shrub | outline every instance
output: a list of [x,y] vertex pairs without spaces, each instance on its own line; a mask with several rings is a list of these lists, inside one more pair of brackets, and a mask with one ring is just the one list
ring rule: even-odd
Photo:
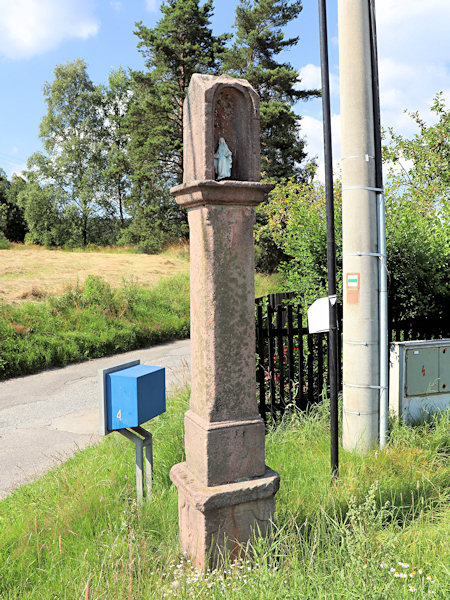
[[[387,258],[389,300],[392,318],[397,320],[421,317],[435,319],[443,318],[450,302],[450,281],[448,277],[450,266],[449,220],[444,218],[442,205],[412,197],[391,178],[386,185],[386,204]],[[283,286],[286,291],[296,290],[308,305],[319,297],[327,295],[327,286],[325,188],[321,183],[298,184],[287,182],[276,187],[270,195],[270,201],[263,208],[267,218],[267,224],[259,235],[270,236],[274,244],[290,258],[281,262],[278,267],[283,276]],[[334,187],[338,294],[342,295],[342,205],[340,184],[336,182]]]

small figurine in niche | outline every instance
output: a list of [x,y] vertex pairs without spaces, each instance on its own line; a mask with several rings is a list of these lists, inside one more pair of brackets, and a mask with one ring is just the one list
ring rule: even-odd
[[231,176],[232,160],[232,153],[228,147],[226,142],[224,138],[220,136],[219,141],[219,145],[217,151],[214,156],[214,166],[217,180],[228,178]]

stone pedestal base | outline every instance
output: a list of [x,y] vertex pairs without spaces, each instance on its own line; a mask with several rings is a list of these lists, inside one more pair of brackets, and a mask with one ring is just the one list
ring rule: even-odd
[[222,485],[227,483],[260,477],[265,474],[265,433],[263,420],[258,416],[254,418],[214,422],[209,421],[198,416],[191,409],[185,413],[185,438],[186,462],[190,471],[208,487]]
[[179,463],[172,468],[170,474],[171,479],[178,489],[180,538],[182,551],[187,553],[196,567],[201,568],[214,565],[220,561],[221,551],[226,548],[234,559],[238,558],[242,546],[254,537],[267,535],[270,531],[274,510],[274,497],[279,487],[279,474],[267,467],[263,476],[239,482],[210,487],[205,487],[188,471],[186,463]]

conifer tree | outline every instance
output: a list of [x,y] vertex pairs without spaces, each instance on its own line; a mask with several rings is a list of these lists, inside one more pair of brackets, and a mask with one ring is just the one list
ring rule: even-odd
[[270,177],[277,179],[294,176],[298,179],[304,179],[306,175],[305,167],[300,166],[306,155],[303,142],[299,136],[301,118],[293,111],[293,104],[299,100],[305,100],[320,95],[318,90],[301,90],[298,71],[287,62],[277,62],[276,58],[282,51],[290,48],[298,43],[299,37],[284,39],[283,28],[301,13],[303,3],[299,0],[240,0],[236,9],[235,30],[235,42],[227,54],[224,67],[230,74],[247,79],[260,95],[261,103],[261,133],[262,169]]
[[218,73],[228,35],[214,36],[210,27],[210,19],[213,13],[213,0],[207,0],[201,7],[198,0],[166,0],[161,6],[162,18],[152,30],[138,22],[135,33],[139,39],[138,48],[145,59],[146,72],[133,72],[135,98],[130,113],[131,150],[135,169],[134,182],[141,187],[147,179],[153,182],[155,169],[172,183],[181,182],[183,165],[182,150],[183,120],[183,102],[192,73]]

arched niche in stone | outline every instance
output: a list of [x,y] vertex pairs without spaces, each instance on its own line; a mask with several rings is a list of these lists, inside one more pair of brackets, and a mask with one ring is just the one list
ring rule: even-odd
[[249,143],[252,138],[252,127],[253,121],[250,117],[252,113],[251,99],[239,89],[231,87],[222,87],[217,90],[214,98],[213,109],[213,133],[214,153],[218,150],[220,136],[223,137],[232,154],[232,167],[230,179],[240,181],[250,181],[252,176]]
[[255,182],[260,181],[260,151],[259,98],[255,91],[246,80],[238,80],[225,75],[218,77],[208,75],[194,74],[191,79],[184,105],[184,182],[215,180],[214,155],[219,145],[219,137],[223,137],[232,153],[232,170],[230,180]]

